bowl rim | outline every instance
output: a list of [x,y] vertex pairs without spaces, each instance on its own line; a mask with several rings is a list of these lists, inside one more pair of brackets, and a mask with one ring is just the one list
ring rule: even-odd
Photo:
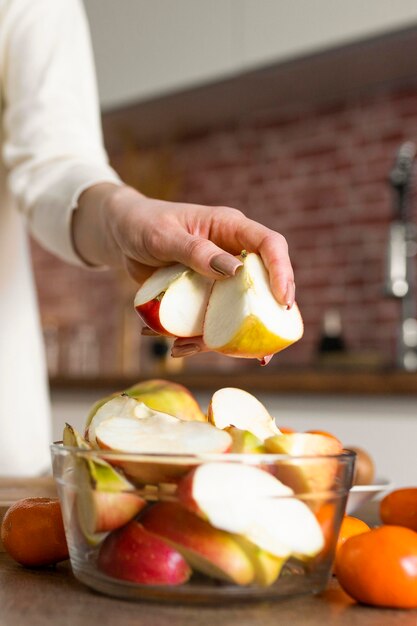
[[52,453],[68,452],[82,458],[96,458],[104,460],[113,458],[125,461],[175,463],[222,462],[241,462],[258,465],[261,463],[266,464],[278,461],[285,461],[323,459],[335,460],[347,462],[353,462],[356,457],[356,452],[345,448],[341,453],[329,455],[297,455],[266,453],[202,453],[198,454],[162,453],[148,453],[122,452],[113,450],[97,449],[88,449],[72,446],[65,446],[62,441],[56,441],[49,445]]

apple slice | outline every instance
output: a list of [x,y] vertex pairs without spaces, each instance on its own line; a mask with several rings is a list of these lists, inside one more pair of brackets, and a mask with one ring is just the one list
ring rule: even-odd
[[213,281],[180,264],[158,269],[145,281],[136,294],[134,304],[136,310],[146,325],[160,334],[179,337],[190,337],[202,335],[204,317]]
[[331,456],[341,454],[343,450],[341,442],[336,438],[323,435],[308,433],[292,433],[277,435],[266,440],[264,444],[268,452],[296,457],[287,461],[281,460],[274,466],[270,466],[275,476],[285,484],[291,487],[296,494],[315,493],[317,497],[326,496],[326,492],[331,488],[334,482],[337,470],[337,461]]
[[[90,458],[81,456],[76,459],[75,469],[78,488],[76,499],[76,505],[77,515],[81,530],[89,543],[95,544],[102,538],[101,534],[118,528],[133,519],[146,505],[146,501],[135,493],[132,492],[135,487],[104,460],[97,458]],[[92,448],[71,425],[65,424],[63,439],[64,445],[81,448],[87,450]]]
[[177,493],[180,502],[191,511],[206,519],[217,528],[234,533],[243,534],[250,528],[260,502],[265,499],[292,495],[293,491],[282,483],[269,473],[257,467],[234,462],[213,462],[202,464],[190,471],[179,483]]
[[290,555],[303,559],[316,556],[324,547],[324,539],[321,527],[314,514],[304,502],[293,497],[266,498],[259,502],[254,519],[251,526],[245,534],[246,538],[262,549],[277,557],[284,558]]
[[123,417],[140,419],[150,417],[155,414],[155,411],[144,404],[130,397],[123,393],[111,399],[105,403],[97,410],[86,431],[86,438],[93,447],[97,447],[96,434],[96,428],[101,422],[114,417]]
[[[232,444],[232,440],[229,434],[207,423],[183,421],[171,416],[155,412],[152,417],[142,419],[118,417],[102,421],[96,428],[97,443],[101,448],[113,450],[120,452],[161,455],[151,461],[138,459],[133,461],[125,460],[120,461],[120,465],[128,477],[138,486],[175,482],[189,471],[191,462],[180,455],[194,455],[199,454],[222,453],[228,451]],[[173,459],[172,455],[179,455]]]
[[170,381],[158,379],[141,381],[128,389],[124,393],[140,402],[142,402],[152,409],[156,411],[169,414],[181,419],[189,421],[199,421],[206,422],[207,418],[202,411],[197,401],[191,392],[183,385]]
[[115,578],[145,585],[179,585],[187,582],[191,574],[191,570],[182,555],[165,541],[147,530],[138,522],[132,521],[125,527],[112,533],[106,538],[101,547],[98,558],[98,568],[107,575]]
[[281,351],[301,338],[303,334],[303,322],[298,308],[296,304],[289,310],[275,300],[270,288],[269,277],[260,257],[254,253],[242,253],[243,266],[237,270],[236,275],[223,281],[216,281],[213,286],[209,301],[204,323],[204,341],[209,349],[231,356],[262,359],[266,356]]
[[323,537],[320,526],[311,510],[302,502],[293,497],[293,491],[267,472],[256,467],[242,464],[216,462],[203,464],[194,469],[180,481],[177,492],[180,502],[187,508],[208,521],[217,528],[242,535],[257,546],[277,557],[285,559],[292,554],[309,557],[318,553],[323,548]]
[[208,523],[187,510],[178,503],[170,502],[159,502],[145,511],[140,521],[146,529],[166,540],[181,553],[192,568],[211,577],[241,585],[250,584],[254,579],[254,571],[252,562],[233,535],[213,527]]
[[224,429],[230,426],[251,432],[256,437],[262,441],[275,435],[281,434],[273,419],[264,406],[258,399],[249,393],[238,388],[222,388],[214,393],[211,399],[208,410],[208,420],[218,428]]
[[232,441],[229,434],[207,423],[183,421],[166,414],[154,412],[153,416],[140,419],[129,417],[114,417],[101,421],[96,427],[95,431],[97,443],[101,448],[123,452],[142,454],[175,454],[179,455],[221,453],[225,452],[230,448]]

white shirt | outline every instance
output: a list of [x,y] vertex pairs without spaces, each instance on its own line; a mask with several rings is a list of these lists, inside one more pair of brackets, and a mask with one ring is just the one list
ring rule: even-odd
[[0,0],[0,42],[1,152],[3,161],[0,165],[0,475],[35,475],[50,468],[49,446],[51,439],[49,403],[46,372],[38,312],[25,230],[26,225],[44,247],[71,263],[81,263],[72,245],[70,226],[71,216],[81,192],[92,185],[103,181],[120,182],[109,165],[103,148],[93,62],[87,24],[81,0]]

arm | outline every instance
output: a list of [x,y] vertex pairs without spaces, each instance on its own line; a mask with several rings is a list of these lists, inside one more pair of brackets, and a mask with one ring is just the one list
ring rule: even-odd
[[5,108],[3,118],[5,140],[2,156],[9,169],[9,184],[21,210],[27,217],[32,233],[49,250],[68,261],[78,263],[82,262],[73,247],[70,226],[73,211],[82,192],[93,185],[105,181],[118,185],[118,177],[108,165],[106,155],[103,149],[94,71],[87,25],[81,0],[12,0],[2,21],[0,71]]

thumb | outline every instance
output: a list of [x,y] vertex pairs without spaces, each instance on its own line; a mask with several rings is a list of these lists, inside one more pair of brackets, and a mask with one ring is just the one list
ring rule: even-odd
[[229,277],[234,275],[239,267],[242,266],[242,262],[234,256],[220,248],[208,239],[193,235],[181,233],[177,240],[175,257],[178,261],[191,268],[199,273],[211,278],[218,278],[222,276]]

